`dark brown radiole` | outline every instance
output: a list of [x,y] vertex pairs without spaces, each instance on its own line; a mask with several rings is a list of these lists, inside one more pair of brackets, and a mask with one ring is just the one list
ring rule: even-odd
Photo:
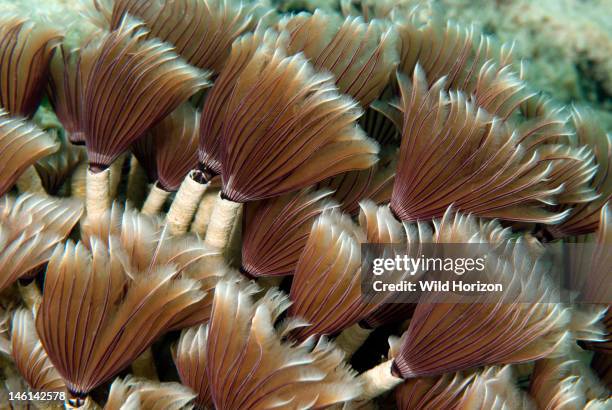
[[147,174],[156,175],[156,179],[143,205],[142,212],[148,215],[159,213],[171,192],[177,191],[185,177],[197,164],[197,150],[199,134],[199,115],[195,109],[188,104],[184,104],[151,129],[147,135],[137,141],[132,149],[139,162],[147,168],[155,168]]
[[214,209],[206,235],[206,242],[219,249],[226,249],[235,221],[241,211],[242,203],[276,196],[301,189],[339,173],[370,167],[377,160],[378,146],[374,141],[368,139],[355,123],[362,112],[351,99],[338,93],[330,76],[315,73],[313,67],[300,55],[286,57],[280,48],[273,50],[263,47],[258,49],[243,70],[233,89],[225,111],[222,133],[222,191]]
[[85,135],[89,164],[87,176],[87,213],[93,217],[101,216],[110,206],[109,179],[109,166],[152,126],[170,113],[193,94],[207,85],[206,74],[184,63],[172,50],[171,46],[155,40],[145,40],[147,33],[140,24],[126,17],[117,29],[86,45],[82,50],[77,75],[82,81],[80,98],[83,109],[81,117],[83,124],[78,127]]
[[37,109],[43,94],[47,79],[49,68],[49,63],[57,46],[63,37],[52,27],[39,23],[35,23],[24,18],[3,16],[0,21],[0,105],[12,115],[27,117],[31,117]]
[[242,242],[242,265],[240,271],[248,277],[279,276],[293,274],[299,258],[308,238],[313,223],[320,214],[326,209],[338,206],[335,202],[328,200],[333,191],[324,190],[316,191],[306,189],[299,192],[248,204],[245,210],[245,221]]
[[425,220],[440,217],[451,204],[459,210],[485,217],[552,224],[561,222],[568,215],[569,211],[555,213],[545,209],[544,205],[556,203],[555,199],[563,190],[563,184],[559,182],[551,187],[547,179],[553,175],[554,157],[545,155],[536,148],[521,145],[523,134],[511,128],[509,124],[485,111],[460,92],[444,92],[444,81],[440,80],[429,86],[421,69],[417,64],[412,83],[400,75],[399,80],[402,95],[400,104],[404,117],[402,129],[402,140],[396,176],[390,206],[395,216],[402,221]]
[[[286,296],[274,289],[254,303],[248,291],[239,289],[234,283],[222,282],[216,289],[211,320],[209,326],[205,352],[198,350],[206,355],[192,358],[201,367],[205,367],[209,386],[214,407],[220,410],[281,407],[302,408],[323,408],[354,399],[359,395],[361,388],[355,381],[353,373],[343,361],[343,354],[331,344],[322,339],[317,342],[293,343],[283,340],[284,332],[275,328],[274,324],[289,304]],[[186,371],[193,369],[193,365],[182,370]],[[198,390],[197,385],[190,386]]]
[[370,399],[394,387],[406,379],[436,376],[445,373],[465,370],[481,366],[499,365],[526,362],[556,354],[567,338],[570,309],[559,302],[559,295],[549,276],[548,268],[530,255],[523,242],[512,239],[510,231],[496,229],[497,221],[486,224],[479,223],[473,218],[447,212],[441,220],[435,221],[435,241],[441,243],[478,243],[485,247],[481,250],[487,255],[485,267],[486,277],[493,278],[503,287],[501,292],[481,293],[468,303],[460,297],[454,300],[436,300],[437,296],[421,298],[394,358],[360,375],[365,391],[361,399]]

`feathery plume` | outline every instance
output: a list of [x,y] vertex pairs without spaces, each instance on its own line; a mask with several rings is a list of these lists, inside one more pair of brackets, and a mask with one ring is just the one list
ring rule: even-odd
[[393,193],[391,199],[391,207],[398,220],[410,221],[440,217],[452,203],[460,211],[470,212],[483,217],[496,217],[507,220],[537,222],[552,224],[561,222],[569,212],[552,213],[544,209],[542,205],[555,203],[555,196],[562,191],[563,186],[549,187],[546,181],[553,169],[552,160],[543,158],[537,151],[525,149],[519,142],[519,133],[511,130],[506,124],[467,100],[463,94],[455,92],[446,93],[443,89],[443,82],[439,81],[428,87],[423,71],[417,65],[412,83],[400,75],[399,79],[402,96],[401,106],[404,116],[401,147]]
[[343,355],[330,344],[322,340],[316,343],[289,344],[281,339],[282,335],[275,330],[274,323],[287,307],[288,299],[276,291],[271,291],[257,303],[253,303],[249,294],[232,284],[223,282],[217,286],[206,348],[207,373],[214,405],[218,410],[234,409],[284,407],[299,408],[305,407],[320,408],[354,399],[360,392],[360,386],[356,384],[352,372],[342,363]]
[[572,119],[576,132],[576,136],[579,144],[592,147],[597,167],[595,175],[590,181],[590,186],[599,196],[588,203],[581,203],[575,206],[567,219],[557,226],[548,228],[554,237],[581,235],[596,231],[598,226],[600,210],[612,197],[612,134],[607,134],[601,127],[594,113],[584,109],[574,109],[572,113]]
[[[566,338],[570,310],[553,300],[557,297],[548,277],[547,267],[534,258],[525,258],[526,252],[524,245],[510,238],[508,231],[504,242],[489,245],[484,272],[498,283],[503,283],[503,292],[495,296],[491,293],[484,294],[467,303],[460,301],[447,302],[422,297],[415,310],[396,357],[372,369],[360,376],[365,388],[362,398],[372,398],[400,383],[403,378],[426,377],[487,365],[499,365],[524,362],[545,357],[554,353]],[[480,227],[474,218],[448,212],[441,220],[435,222],[435,242],[440,243],[479,243],[487,249],[486,235],[494,230],[490,227]],[[508,326],[498,326],[505,322]]]
[[381,95],[397,65],[399,58],[396,45],[396,35],[391,26],[380,21],[365,22],[360,18],[348,17],[343,21],[334,15],[315,10],[314,14],[303,13],[283,19],[279,24],[281,30],[287,32],[289,38],[287,49],[292,54],[302,52],[312,63],[317,71],[330,71],[340,92],[350,95],[365,108]]
[[337,210],[324,211],[314,223],[295,269],[290,295],[292,303],[288,311],[289,317],[298,317],[305,320],[308,326],[298,328],[291,332],[291,338],[302,341],[313,335],[331,335],[356,323],[372,309],[361,295],[361,256],[360,245],[367,240],[362,230],[353,223],[347,215],[343,215]]
[[173,356],[176,367],[178,371],[181,383],[190,388],[198,394],[194,402],[198,408],[204,409],[213,407],[212,397],[208,381],[206,359],[206,348],[208,333],[208,328],[204,325],[200,325],[196,327],[183,330],[177,346]]
[[411,76],[420,67],[426,75],[428,84],[433,84],[444,78],[444,88],[457,90],[471,96],[476,104],[490,113],[506,119],[518,111],[521,104],[532,95],[514,71],[512,65],[513,57],[512,53],[513,45],[495,43],[491,37],[478,33],[473,26],[466,27],[450,22],[444,24],[436,14],[423,25],[419,25],[412,13],[409,19],[395,21],[401,48],[399,71]]
[[168,233],[160,218],[143,215],[130,207],[124,210],[115,203],[110,211],[105,214],[103,218],[96,220],[89,218],[82,224],[82,240],[91,249],[96,238],[105,242],[113,254],[119,261],[128,276],[137,278],[155,271],[168,268],[174,270],[174,276],[197,281],[199,288],[204,295],[199,301],[184,309],[180,316],[176,316],[172,330],[179,329],[208,321],[212,303],[212,292],[218,280],[226,274],[228,269],[218,257],[218,253],[212,250],[195,237],[191,236],[176,237]]
[[265,30],[260,25],[255,32],[246,34],[235,40],[232,45],[230,54],[212,88],[207,94],[203,107],[200,122],[200,132],[198,148],[198,167],[189,173],[180,188],[168,213],[167,219],[171,231],[177,233],[183,233],[187,231],[197,209],[201,219],[210,219],[211,209],[198,208],[199,203],[210,187],[212,179],[221,173],[221,144],[222,132],[226,118],[224,114],[233,91],[233,87],[258,48],[263,47],[271,47],[277,40],[277,34],[271,30]]
[[[197,164],[197,154],[199,123],[199,115],[196,110],[187,104],[184,104],[150,130],[148,135],[136,141],[136,146],[145,145],[148,152],[144,155],[153,157],[153,161],[147,161],[138,154],[137,157],[141,163],[154,162],[156,180],[143,206],[142,212],[148,215],[159,213],[170,193],[178,190],[184,178]],[[134,150],[135,154],[145,150]]]
[[104,407],[105,410],[145,409],[156,410],[179,410],[188,408],[195,395],[187,388],[177,383],[159,383],[128,377],[121,379],[118,378],[112,383],[108,399]]
[[51,361],[66,383],[70,396],[68,402],[78,407],[90,391],[111,378],[133,361],[158,337],[176,324],[176,319],[185,310],[202,299],[203,295],[194,280],[176,279],[176,271],[169,266],[164,266],[133,278],[128,276],[117,257],[98,238],[91,238],[91,253],[80,243],[69,242],[56,248],[48,264],[42,301],[36,319],[36,327],[42,343]]
[[21,375],[32,389],[36,391],[44,391],[61,392],[65,391],[65,385],[63,380],[50,361],[37,335],[34,321],[30,312],[24,309],[19,309],[14,313],[13,318],[11,336],[11,354],[16,365]]
[[567,356],[559,358],[545,359],[537,361],[535,365],[529,388],[529,392],[536,402],[539,408],[564,409],[584,409],[589,401],[609,397],[607,389],[601,384],[590,368],[581,362],[581,358],[572,352]]
[[369,168],[376,160],[378,145],[366,137],[354,122],[360,115],[360,111],[354,102],[339,94],[328,76],[314,73],[312,66],[300,55],[285,57],[280,50],[259,49],[244,69],[233,90],[225,112],[222,142],[222,176],[223,186],[219,200],[215,206],[206,238],[208,243],[221,249],[226,248],[237,215],[241,208],[241,203],[273,197],[304,188],[329,177],[346,171]]
[[474,379],[475,375],[464,375],[460,373],[453,374],[444,374],[438,377],[418,378],[408,380],[399,386],[395,391],[396,406],[398,410],[450,409],[459,409],[458,404],[465,393],[466,388]]
[[49,81],[47,88],[50,102],[67,135],[70,142],[76,145],[85,145],[85,134],[81,128],[84,124],[83,119],[83,109],[81,101],[83,93],[83,82],[81,70],[82,56],[80,50],[68,50],[65,45],[61,45],[51,61]]
[[57,151],[58,147],[56,143],[45,133],[37,127],[22,119],[11,117],[0,107],[0,156],[2,160],[0,163],[0,196],[8,192],[15,183],[20,175],[29,167],[40,159]]
[[50,195],[57,195],[65,184],[73,174],[79,165],[86,162],[86,152],[83,147],[75,146],[60,139],[59,150],[56,152],[37,161],[34,165],[45,191]]
[[127,12],[143,21],[150,31],[150,37],[155,37],[173,45],[176,51],[180,55],[191,65],[218,73],[222,68],[229,55],[229,49],[234,40],[244,33],[254,29],[260,17],[266,12],[259,2],[247,3],[237,2],[233,0],[185,0],[163,1],[131,0],[115,0],[111,18],[111,25],[113,29],[119,27]]
[[16,199],[6,196],[0,200],[0,273],[0,291],[5,289],[20,278],[27,278],[36,273],[36,269],[48,261],[56,244],[66,238],[83,213],[83,208],[78,200],[52,198],[31,194],[23,194]]
[[83,104],[82,123],[78,128],[84,132],[89,160],[87,205],[89,214],[96,215],[102,214],[110,205],[110,196],[108,190],[108,167],[153,125],[170,113],[193,94],[207,85],[206,74],[184,63],[172,50],[170,46],[155,40],[143,40],[147,33],[142,26],[126,17],[117,29],[86,45],[81,51],[81,59],[77,76],[82,79],[81,103]]
[[314,191],[309,188],[296,193],[273,198],[250,204],[246,207],[245,224],[242,243],[242,263],[241,272],[251,277],[291,275],[294,271],[301,253],[306,243],[314,221],[326,209],[337,206],[334,202],[327,199],[332,192],[326,190]]
[[56,30],[47,25],[36,23],[24,18],[3,16],[0,20],[0,77],[2,81],[2,86],[0,90],[0,106],[7,110],[11,115],[26,117],[31,117],[37,109],[43,94],[49,68],[49,64],[54,51],[62,37]]

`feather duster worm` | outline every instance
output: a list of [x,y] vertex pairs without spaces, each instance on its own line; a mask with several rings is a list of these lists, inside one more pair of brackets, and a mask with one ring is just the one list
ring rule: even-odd
[[311,15],[304,13],[284,19],[279,24],[280,28],[289,34],[288,49],[290,53],[303,52],[317,70],[331,72],[340,92],[350,95],[365,108],[381,95],[398,63],[395,34],[390,25],[386,25],[379,21],[365,23],[359,18],[347,17],[343,22],[334,15],[322,13],[318,10]]
[[409,380],[397,388],[395,393],[398,410],[443,409],[463,410],[472,409],[481,409],[502,410],[507,409],[526,410],[535,408],[526,396],[515,384],[510,366],[500,367],[490,367],[476,374],[468,375],[457,373],[455,375],[445,374],[435,378],[419,378]]
[[89,163],[87,193],[87,210],[93,217],[102,214],[110,207],[108,167],[154,124],[162,119],[196,92],[206,86],[206,75],[181,61],[169,45],[153,40],[143,40],[147,33],[141,25],[125,18],[118,29],[107,34],[97,41],[89,43],[81,52],[81,61],[76,75],[82,79],[82,90],[81,101],[83,105],[82,123],[79,127],[85,134]]
[[118,378],[114,381],[111,387],[108,399],[103,410],[141,409],[156,410],[180,410],[185,408],[190,405],[195,395],[187,388],[177,383],[158,383],[126,377],[124,380]]
[[[546,180],[550,190],[563,186],[555,199],[555,204],[588,202],[593,199],[593,192],[588,189],[588,183],[595,170],[592,164],[592,154],[588,148],[575,143],[569,144],[565,138],[569,132],[565,126],[566,118],[562,116],[559,109],[554,109],[540,96],[528,90],[526,85],[521,79],[523,70],[517,75],[512,66],[512,46],[495,44],[491,38],[475,32],[473,27],[467,28],[450,23],[444,27],[437,19],[433,18],[424,26],[418,28],[414,22],[399,23],[398,29],[402,45],[401,69],[407,73],[414,73],[420,68],[425,72],[429,85],[444,79],[443,87],[464,93],[475,106],[504,121],[519,135],[517,141],[527,149],[526,156],[534,155],[536,149],[541,162],[549,164],[551,170]],[[382,112],[389,111],[382,105]]]
[[277,407],[301,408],[306,407],[321,408],[350,400],[358,396],[361,390],[352,373],[342,362],[343,355],[331,345],[321,339],[317,344],[307,343],[294,345],[283,342],[273,323],[287,307],[288,301],[282,294],[272,291],[255,304],[247,292],[238,290],[237,285],[222,283],[217,286],[207,342],[205,362],[213,402],[216,409],[261,409]]
[[11,118],[5,111],[0,108],[0,157],[2,160],[0,163],[0,195],[3,195],[10,190],[17,180],[19,176],[38,160],[57,151],[58,145],[46,134],[35,126],[19,118]]
[[255,28],[257,21],[265,11],[260,3],[246,4],[232,0],[172,0],[168,1],[128,0],[114,0],[110,24],[112,28],[118,28],[126,13],[134,16],[143,21],[150,31],[150,36],[158,38],[173,45],[176,51],[180,55],[191,65],[218,73],[222,68],[228,58],[231,44],[241,35]]
[[[40,267],[50,259],[54,246],[66,238],[83,213],[83,208],[78,200],[70,199],[52,199],[47,197],[30,194],[25,194],[15,199],[5,196],[0,202],[0,273],[0,291],[5,289],[19,279],[31,277],[37,273],[36,269]],[[41,295],[35,283],[33,282],[28,285],[20,288],[24,301],[31,308],[38,304]]]
[[439,81],[428,87],[423,71],[417,65],[412,83],[400,76],[399,80],[402,95],[401,108],[404,113],[402,140],[397,172],[391,202],[391,208],[398,219],[408,221],[440,217],[452,203],[460,210],[486,217],[497,217],[508,220],[538,222],[553,224],[561,222],[569,212],[554,213],[543,209],[542,204],[554,204],[555,196],[562,191],[563,186],[549,187],[546,181],[553,169],[552,159],[541,158],[538,152],[525,149],[519,142],[519,133],[510,131],[507,125],[472,103],[461,93],[443,91],[444,82]]
[[212,302],[212,291],[218,280],[228,272],[228,268],[218,257],[218,253],[212,250],[196,238],[191,236],[176,237],[169,234],[159,218],[146,216],[132,209],[123,210],[120,206],[114,205],[110,212],[106,213],[102,219],[96,220],[89,218],[82,225],[82,237],[86,245],[92,246],[93,240],[100,239],[107,243],[110,250],[119,261],[127,274],[133,279],[157,270],[171,268],[175,276],[196,281],[200,289],[205,295],[200,301],[183,310],[183,313],[175,318],[175,325],[170,330],[179,329],[208,321]]
[[[272,47],[277,40],[277,34],[270,30],[264,30],[260,25],[255,33],[249,33],[237,39],[231,46],[231,52],[223,69],[206,97],[202,111],[200,126],[200,137],[198,147],[198,167],[188,174],[177,194],[168,213],[168,221],[171,231],[178,233],[184,233],[188,229],[197,208],[200,220],[210,220],[210,214],[212,210],[209,203],[201,204],[200,201],[208,189],[213,178],[221,173],[221,144],[222,132],[226,118],[224,114],[228,103],[232,94],[234,85],[258,48],[265,46]],[[202,222],[198,222],[195,227],[197,231],[201,231]]]
[[76,145],[85,145],[85,135],[83,131],[80,127],[84,126],[83,119],[83,108],[81,103],[83,82],[81,70],[81,50],[68,50],[65,45],[61,45],[58,53],[56,53],[51,61],[48,88],[49,100],[55,112],[63,127],[70,142]]
[[31,117],[37,109],[43,94],[48,74],[49,64],[54,51],[62,37],[57,31],[50,27],[21,18],[13,17],[3,17],[0,21],[0,77],[1,81],[0,94],[0,105],[12,115],[27,117]]
[[189,387],[198,394],[195,400],[197,408],[204,409],[213,407],[212,398],[207,376],[206,355],[206,348],[208,333],[208,329],[204,324],[200,326],[183,330],[174,354],[174,360],[182,384]]
[[604,204],[612,198],[612,134],[607,134],[601,127],[594,113],[583,109],[575,109],[572,114],[572,118],[578,143],[592,147],[596,162],[596,172],[589,185],[599,196],[588,203],[582,203],[575,206],[570,215],[562,224],[548,228],[552,235],[559,238],[565,236],[581,235],[596,231],[598,226],[600,211]]
[[183,312],[202,299],[203,295],[194,280],[176,279],[176,270],[167,265],[132,278],[128,276],[117,257],[98,238],[91,238],[91,253],[81,244],[67,243],[56,248],[48,265],[43,296],[36,320],[37,331],[49,358],[64,380],[71,396],[67,401],[72,405],[78,407],[89,392],[118,373],[135,359],[158,337],[176,324]]
[[[612,353],[612,312],[610,308],[612,301],[612,292],[609,286],[609,282],[611,278],[612,254],[609,249],[612,244],[612,214],[611,203],[607,203],[601,208],[599,226],[595,238],[595,244],[586,255],[579,255],[588,259],[584,264],[589,270],[580,269],[571,273],[578,278],[575,278],[574,288],[580,290],[580,297],[582,301],[595,304],[587,307],[581,306],[578,316],[582,330],[585,326],[585,323],[590,324],[593,320],[585,320],[585,317],[594,318],[604,326],[603,332],[589,331],[587,337],[581,337],[582,340],[587,340],[586,346],[591,349],[602,351],[608,354]],[[581,263],[575,252],[570,252],[570,256],[575,257]]]
[[[468,304],[461,300],[449,302],[421,298],[416,308],[396,357],[360,375],[365,390],[362,399],[372,398],[397,385],[404,379],[433,376],[485,365],[498,365],[524,362],[548,356],[555,352],[566,337],[569,320],[569,309],[554,301],[557,296],[543,264],[532,258],[525,258],[526,251],[520,242],[512,241],[506,231],[505,246],[500,247],[498,243],[488,251],[484,273],[498,283],[503,283],[503,292],[496,296],[492,293],[482,294]],[[480,228],[472,217],[454,216],[449,211],[442,220],[436,222],[436,241],[444,243],[475,243],[486,244],[486,236],[479,236],[491,231],[491,227]]]
[[57,195],[74,173],[78,166],[86,162],[86,153],[83,147],[77,147],[60,139],[60,145],[58,151],[50,155],[39,160],[34,166],[40,178],[41,184],[47,194],[51,195]]
[[324,190],[318,191],[307,189],[296,193],[257,202],[250,204],[246,207],[245,226],[243,233],[242,250],[242,262],[241,273],[251,277],[291,275],[294,271],[301,253],[307,241],[313,222],[325,209],[338,206],[328,198],[332,192]]
[[24,309],[20,309],[14,313],[13,318],[11,336],[11,354],[16,365],[21,375],[32,389],[36,391],[46,391],[61,392],[65,391],[65,383],[50,361],[37,335],[34,321],[30,312]]
[[316,185],[316,189],[330,189],[334,191],[332,197],[340,203],[342,211],[355,216],[359,213],[360,207],[360,201],[368,199],[378,204],[384,204],[390,201],[395,175],[395,171],[396,165],[394,160],[395,154],[387,151],[382,153],[379,162],[369,169],[349,172],[338,175],[321,182]]
[[205,193],[203,194],[197,210],[190,228],[191,231],[199,235],[203,236],[208,228],[210,220],[212,209],[221,189],[222,182],[221,177],[217,175],[210,180],[207,184]]
[[361,292],[361,257],[360,246],[366,239],[364,232],[347,217],[336,210],[323,212],[313,225],[309,237],[295,269],[290,296],[292,303],[288,312],[289,316],[303,318],[309,326],[298,328],[291,332],[291,338],[302,341],[313,335],[330,335],[356,323],[373,308],[367,304],[367,299],[363,298]]
[[529,393],[533,397],[539,408],[552,409],[586,409],[590,405],[596,405],[599,400],[609,398],[609,393],[589,368],[581,361],[580,357],[573,353],[560,358],[546,359],[537,361],[535,365],[529,388]]
[[[142,208],[142,212],[148,215],[156,214],[160,211],[171,192],[177,191],[186,175],[197,165],[197,154],[199,123],[199,115],[194,108],[185,104],[152,128],[149,134],[135,143],[138,145],[143,144],[153,150],[147,154],[154,158],[157,180],[154,184]],[[141,160],[140,156],[136,157]]]
[[206,242],[220,249],[226,248],[236,217],[240,211],[242,203],[276,196],[300,189],[337,174],[352,170],[369,168],[376,160],[378,146],[361,132],[355,123],[361,112],[352,100],[338,94],[329,76],[317,74],[305,59],[299,55],[286,58],[279,49],[273,52],[264,48],[258,50],[243,71],[233,90],[225,112],[222,136],[222,190],[211,219],[211,223],[206,234]]

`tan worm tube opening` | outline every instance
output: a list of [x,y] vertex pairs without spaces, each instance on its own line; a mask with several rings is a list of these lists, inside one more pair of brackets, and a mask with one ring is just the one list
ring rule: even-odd
[[372,330],[363,328],[358,324],[354,324],[348,328],[341,332],[341,333],[335,340],[336,345],[346,353],[346,357],[349,358],[357,351],[369,336],[372,332]]
[[86,208],[88,216],[94,219],[101,217],[110,207],[111,198],[110,193],[110,167],[100,172],[96,173],[89,169],[87,170],[86,193]]
[[218,194],[216,202],[211,217],[210,223],[207,230],[205,240],[206,244],[222,251],[224,251],[228,248],[232,235],[236,221],[242,209],[243,204],[224,199]]
[[358,376],[358,380],[362,384],[363,388],[362,394],[359,398],[359,400],[370,400],[386,392],[391,390],[404,381],[402,379],[394,376],[391,371],[393,360],[389,360],[365,372]]
[[142,208],[141,212],[146,215],[154,215],[160,212],[170,194],[169,192],[161,188],[155,183],[152,187],[146,199]]
[[197,234],[201,235],[205,234],[209,224],[213,208],[217,197],[219,193],[219,190],[215,189],[213,190],[209,190],[204,194],[200,203],[197,211],[195,215],[194,220],[191,226],[191,231]]
[[122,175],[123,165],[126,159],[126,155],[124,153],[116,160],[110,165],[110,183],[109,181],[110,187],[110,198],[114,198],[117,196],[118,190]]
[[16,182],[18,190],[23,193],[24,192],[30,192],[45,195],[47,194],[42,184],[40,177],[33,165],[27,167],[17,180]]
[[171,233],[176,234],[186,233],[190,225],[199,204],[209,184],[198,183],[195,179],[200,171],[191,171],[182,183],[178,191],[166,217],[167,224]]

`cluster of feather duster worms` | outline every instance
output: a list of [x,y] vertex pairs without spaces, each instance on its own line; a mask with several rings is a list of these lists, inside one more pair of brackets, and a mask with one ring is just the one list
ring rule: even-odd
[[[612,261],[612,140],[589,109],[563,106],[529,87],[511,48],[477,31],[407,6],[405,1],[341,0],[337,12],[281,13],[264,3],[240,3],[229,0],[95,0],[82,3],[79,44],[69,44],[53,23],[16,16],[0,17],[0,373],[1,408],[174,409],[558,409],[610,409],[612,380],[612,314],[608,310]],[[511,289],[495,303],[436,303],[424,297],[416,303],[398,303],[393,294],[374,299],[362,294],[362,244],[395,244],[416,251],[425,244],[479,243],[492,248],[488,274]],[[567,274],[585,259],[591,262],[588,276],[576,276],[573,291],[596,303],[582,304],[557,297],[547,265],[540,263],[545,243],[593,244],[567,256]],[[65,402],[40,400],[16,401],[16,392],[61,392]]]

